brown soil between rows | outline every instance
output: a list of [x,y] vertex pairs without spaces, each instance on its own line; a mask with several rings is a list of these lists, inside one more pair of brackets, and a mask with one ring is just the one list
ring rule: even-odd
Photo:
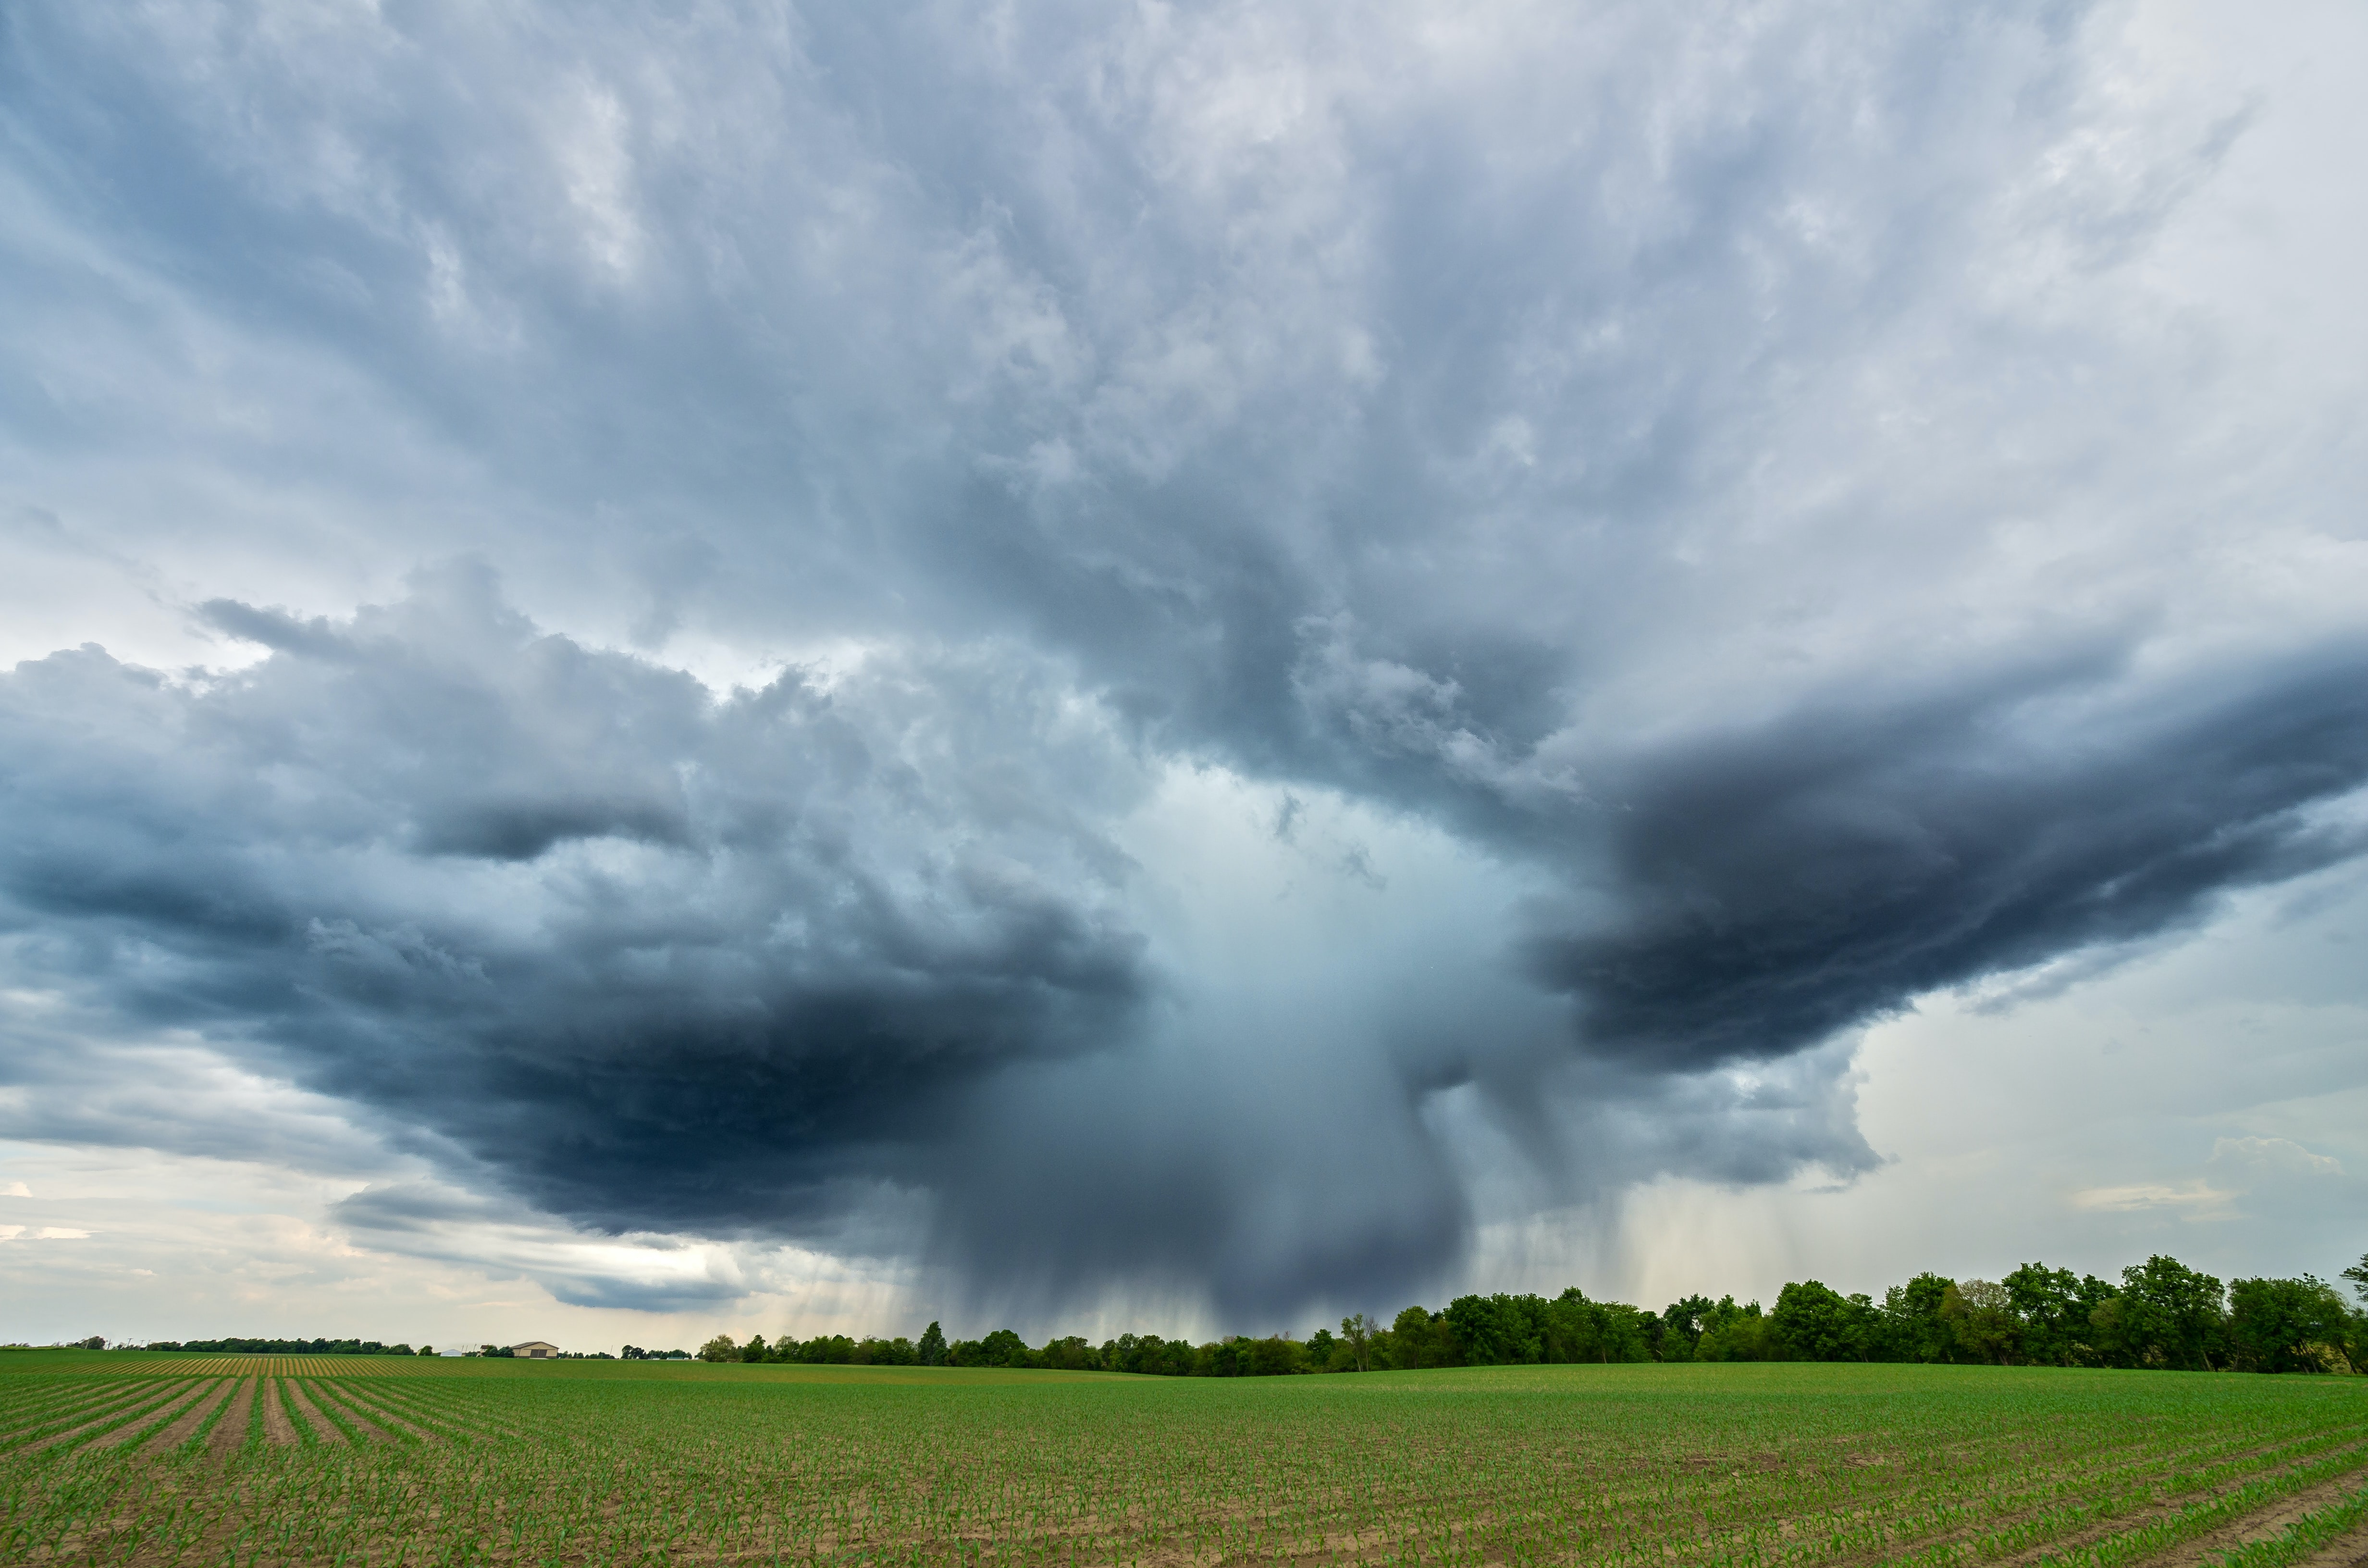
[[[2250,1483],[2272,1477],[2293,1465],[2280,1465],[2230,1481],[2210,1492],[2165,1498],[2082,1528],[2065,1533],[1996,1560],[1996,1568],[2029,1568],[2032,1564],[2125,1535]],[[2267,1533],[2274,1533],[2297,1512],[2307,1512],[2357,1483],[2362,1471],[2359,1471],[2264,1505],[2262,1508],[2234,1521],[2201,1540],[2224,1547],[2240,1539],[2237,1533],[2275,1514],[2278,1521]],[[1996,1517],[1920,1544],[1927,1545],[1970,1539],[2011,1524],[2026,1515],[2020,1511]],[[2149,1563],[2202,1563],[2206,1558],[2186,1556],[2195,1543],[2190,1541],[2143,1559]]]
[[515,1428],[496,1425],[478,1413],[457,1415],[448,1410],[434,1409],[419,1410],[415,1404],[400,1403],[381,1392],[379,1401],[389,1409],[440,1422],[472,1437],[518,1438],[527,1435]]
[[152,1456],[161,1454],[193,1437],[207,1417],[235,1390],[235,1380],[224,1379],[219,1381],[178,1419],[151,1438],[142,1451]]
[[235,1381],[236,1387],[232,1404],[215,1428],[209,1444],[209,1458],[219,1463],[223,1462],[244,1443],[251,1419],[253,1406],[260,1386],[260,1380],[251,1377]]
[[320,1380],[311,1380],[303,1385],[304,1392],[315,1407],[326,1415],[334,1412],[355,1428],[363,1441],[372,1442],[392,1440],[380,1419],[363,1411],[342,1389]]
[[320,1442],[345,1447],[347,1441],[345,1435],[314,1405],[303,1384],[290,1378],[285,1385],[292,1396],[297,1411],[312,1428]]
[[358,1418],[364,1415],[382,1430],[399,1429],[422,1441],[433,1442],[441,1440],[437,1435],[402,1417],[391,1404],[374,1400],[365,1403],[358,1396],[342,1388],[332,1385],[343,1406],[356,1413]]
[[280,1398],[279,1380],[266,1380],[256,1396],[263,1400],[267,1443],[275,1447],[295,1446],[300,1440],[297,1430]]
[[2337,1504],[2356,1494],[2362,1473],[2356,1472],[2278,1500],[2215,1531],[2179,1546],[2153,1560],[2166,1568],[2200,1568],[2233,1548],[2272,1538],[2306,1516]]
[[[128,1409],[138,1409],[142,1402],[139,1399],[114,1405],[70,1429],[30,1445],[21,1451],[30,1453],[81,1441],[94,1429],[121,1417]],[[162,1401],[163,1405],[169,1405],[174,1400],[187,1396],[187,1390]]]
[[201,1403],[211,1384],[193,1380],[188,1387],[176,1393],[162,1403],[89,1442],[85,1451],[97,1452],[131,1444],[160,1419],[173,1415],[176,1411],[185,1412],[198,1403]]
[[143,1386],[133,1392],[106,1393],[69,1412],[51,1411],[0,1435],[0,1441],[5,1441],[21,1433],[40,1427],[58,1419],[74,1419],[79,1428],[101,1421],[155,1394],[156,1389]]
[[2329,1543],[2318,1552],[2302,1562],[2296,1568],[2358,1568],[2368,1563],[2368,1524]]

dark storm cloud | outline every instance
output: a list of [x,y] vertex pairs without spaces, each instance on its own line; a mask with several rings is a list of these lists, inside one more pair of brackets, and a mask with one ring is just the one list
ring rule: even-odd
[[[897,1154],[989,1073],[1098,1047],[1124,1033],[1148,994],[1137,938],[1108,905],[1110,854],[1059,801],[1129,785],[1121,765],[1064,748],[1027,684],[1006,671],[913,670],[848,700],[791,676],[716,702],[686,676],[534,633],[466,569],[346,627],[308,629],[252,670],[186,687],[87,650],[26,665],[6,679],[6,817],[0,892],[20,960],[82,985],[138,1026],[197,1026],[324,1090],[438,1133],[550,1210],[608,1226],[801,1226],[828,1216],[847,1183],[900,1174]],[[211,608],[217,623],[276,631],[277,617]],[[1059,798],[1036,776],[1063,768]]]
[[2368,782],[2368,658],[2348,650],[2304,664],[2214,676],[2203,690],[2146,691],[2137,705],[2100,708],[2059,684],[1943,696],[1913,707],[1811,710],[1645,759],[1607,782],[1607,890],[1618,913],[1593,933],[1536,940],[1531,966],[1542,982],[1579,998],[1587,1049],[1671,1072],[1787,1055],[1931,991],[2105,945],[2147,937],[2198,917],[2223,891],[2295,876],[2361,851],[2362,832],[2308,811]]
[[[1873,1165],[1850,1108],[1848,1031],[1931,990],[2146,937],[2357,847],[2311,812],[2368,778],[2355,617],[2226,597],[2234,532],[2311,511],[2325,473],[2233,472],[2211,337],[2131,270],[2246,134],[2246,103],[2183,98],[2122,55],[2110,7],[1994,5],[1486,7],[14,7],[0,25],[0,291],[44,304],[0,319],[0,441],[45,532],[176,560],[200,625],[270,655],[242,672],[157,674],[89,646],[21,665],[0,694],[0,897],[12,973],[128,1036],[169,1029],[342,1100],[459,1187],[376,1187],[341,1215],[389,1244],[512,1223],[521,1202],[595,1228],[824,1235],[886,1192],[928,1199],[927,1254],[982,1293],[1045,1311],[1108,1287],[1156,1289],[1249,1317],[1329,1299],[1369,1307],[1445,1277],[1482,1218],[1472,1150],[1503,1144],[1535,1206],[1588,1200],[1661,1173],[1745,1184]],[[1280,979],[1252,986],[1258,953],[1195,953],[1173,908],[1257,841],[1370,902],[1270,932]],[[1241,817],[1144,874],[1118,824],[1197,769],[1241,781]],[[720,699],[666,664],[833,645],[858,651]],[[540,624],[465,568],[349,618],[353,585],[482,551]],[[1376,835],[1451,838],[1463,891],[1452,913]],[[171,1142],[153,1113],[93,1103],[23,1129]],[[619,1276],[616,1301],[707,1300],[734,1284]],[[61,1084],[62,1032],[24,1030],[19,1082]],[[552,1267],[566,1300],[604,1300],[598,1274]],[[2193,504],[2242,488],[2247,525]]]

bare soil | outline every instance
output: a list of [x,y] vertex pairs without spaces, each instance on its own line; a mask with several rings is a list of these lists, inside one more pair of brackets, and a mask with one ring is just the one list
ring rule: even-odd
[[2368,1525],[2329,1543],[2317,1553],[2303,1561],[2298,1568],[2361,1568],[2368,1563]]
[[287,1385],[292,1394],[298,1412],[310,1426],[321,1442],[340,1446],[347,1445],[347,1436],[314,1405],[304,1385],[296,1380],[290,1379]]
[[[76,1444],[85,1440],[93,1428],[102,1426],[120,1416],[127,1408],[136,1408],[141,1402],[136,1400],[115,1405],[71,1429],[28,1446],[23,1452],[34,1452],[63,1445]],[[136,1431],[150,1417],[142,1416],[112,1433],[108,1433],[92,1446],[97,1448],[109,1447]],[[188,1397],[192,1390],[177,1393],[165,1403],[169,1405],[174,1400]]]
[[374,1399],[364,1404],[356,1397],[340,1390],[344,1407],[355,1413],[355,1419],[363,1419],[366,1414],[368,1421],[382,1430],[389,1431],[399,1429],[422,1441],[442,1441],[436,1435],[396,1415],[393,1406]]
[[334,1385],[309,1380],[303,1386],[303,1391],[316,1408],[324,1414],[334,1411],[357,1431],[364,1442],[391,1440],[381,1421],[361,1410],[345,1392]]
[[223,1379],[218,1382],[177,1420],[152,1438],[142,1450],[146,1455],[161,1455],[192,1437],[207,1417],[236,1388],[236,1380]]
[[276,1379],[263,1381],[256,1396],[263,1400],[267,1441],[271,1447],[295,1447],[300,1441],[300,1437],[279,1395]]
[[[85,1426],[106,1419],[112,1414],[137,1403],[155,1391],[143,1389],[136,1393],[111,1392],[83,1406],[78,1413],[80,1425]],[[67,1418],[62,1412],[52,1410],[28,1420],[0,1435],[0,1438],[10,1437],[22,1431],[45,1425],[51,1420]]]
[[231,1406],[213,1432],[209,1446],[209,1458],[217,1462],[224,1462],[245,1442],[260,1380],[251,1377],[239,1381]]

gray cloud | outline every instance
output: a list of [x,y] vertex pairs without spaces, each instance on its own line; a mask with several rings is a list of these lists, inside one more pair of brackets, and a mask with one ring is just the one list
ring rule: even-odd
[[1597,932],[1536,940],[1531,963],[1541,982],[1580,997],[1589,1049],[1678,1067],[1785,1055],[1930,992],[2099,946],[2155,936],[2206,914],[2220,892],[2294,876],[2360,852],[2360,830],[2310,812],[2368,780],[2368,656],[2341,648],[2298,665],[2220,673],[2203,690],[2154,691],[2099,710],[2094,695],[2050,682],[1951,692],[1912,706],[1797,712],[1742,733],[1703,737],[1634,767],[1615,786],[1609,877],[1616,914]]
[[[1094,790],[1022,678],[953,666],[891,673],[864,693],[828,694],[793,676],[717,702],[684,676],[530,631],[472,570],[432,578],[403,604],[292,640],[247,673],[182,687],[87,650],[28,665],[7,678],[11,835],[0,873],[23,960],[106,997],[134,1023],[200,1028],[290,1068],[305,1083],[435,1129],[552,1209],[614,1225],[799,1223],[840,1183],[874,1170],[983,1073],[1093,1048],[1124,1030],[1150,992],[1138,941],[1109,903],[1112,854],[1064,804]],[[1099,755],[1107,790],[1127,790],[1124,758]]]
[[[1851,1118],[1849,1031],[1930,991],[2148,938],[2208,917],[2220,895],[2356,853],[2325,809],[2368,781],[2355,571],[2357,453],[2231,433],[2333,419],[2300,365],[2253,359],[2242,294],[2178,276],[2177,233],[2278,108],[2239,81],[2160,64],[2120,10],[2032,4],[1751,7],[1711,20],[1652,7],[1147,10],[712,6],[678,17],[423,6],[291,19],[256,6],[17,7],[0,26],[0,288],[35,305],[0,324],[0,445],[27,574],[111,571],[241,668],[153,669],[90,646],[23,664],[0,690],[0,902],[11,975],[131,1039],[169,1029],[332,1097],[483,1203],[522,1204],[597,1230],[829,1237],[942,1264],[962,1289],[1043,1311],[1109,1290],[1157,1290],[1247,1315],[1423,1287],[1452,1268],[1489,1205],[1564,1205],[1664,1172],[1745,1184],[1875,1165]],[[1235,780],[1247,815],[1144,861],[1178,777]],[[147,1116],[70,1116],[54,1095],[26,1132],[203,1143]],[[479,1222],[377,1194],[345,1221],[386,1237]],[[1194,890],[1283,854],[1303,857],[1212,917]],[[27,1027],[12,1071],[48,1083],[63,1036]],[[719,698],[681,667],[783,668]],[[1208,939],[1231,924],[1271,929],[1266,954]]]

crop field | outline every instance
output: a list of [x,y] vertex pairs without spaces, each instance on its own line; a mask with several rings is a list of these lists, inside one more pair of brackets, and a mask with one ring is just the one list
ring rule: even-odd
[[1111,1565],[1329,1564],[2230,1563],[2241,1568],[2368,1561],[2368,1379],[1957,1368],[1757,1365],[1563,1367],[1229,1380],[941,1369],[17,1352],[0,1356],[0,1562],[428,1568],[464,1564]]

